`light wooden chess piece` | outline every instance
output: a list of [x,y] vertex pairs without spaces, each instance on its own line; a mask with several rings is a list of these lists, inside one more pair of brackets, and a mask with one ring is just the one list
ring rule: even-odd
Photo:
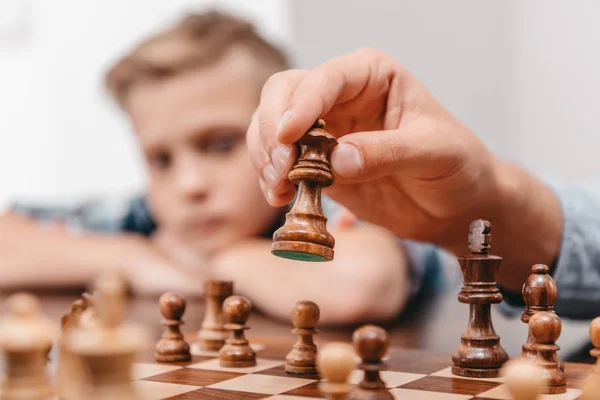
[[544,378],[544,374],[542,369],[535,361],[527,359],[516,359],[506,362],[502,369],[501,374],[505,380],[505,384],[511,396],[512,400],[538,400],[544,391],[546,382]]
[[226,322],[225,327],[230,333],[224,345],[219,352],[219,358],[220,366],[224,367],[237,368],[251,367],[256,365],[256,355],[246,339],[243,331],[250,329],[246,324],[251,311],[251,302],[243,296],[231,296],[225,300],[223,307],[223,314]]
[[321,197],[322,188],[332,185],[334,180],[329,158],[331,150],[337,142],[336,138],[325,130],[325,122],[320,118],[298,141],[299,155],[296,163],[288,175],[288,179],[298,186],[296,200],[292,208],[286,215],[286,220],[284,225],[274,232],[271,250],[274,255],[285,258],[304,261],[331,261],[334,256],[335,239],[327,230],[326,225],[327,219],[324,215],[322,208]]
[[99,322],[93,304],[92,296],[87,293],[83,293],[80,298],[74,301],[71,305],[67,313],[62,316],[61,321],[61,336],[58,341],[58,349],[59,355],[57,375],[57,392],[61,400],[78,400],[82,398],[82,391],[87,383],[88,376],[85,372],[85,366],[80,358],[77,357],[68,350],[66,343],[66,336],[75,329],[91,329],[97,327]]
[[[554,312],[554,305],[557,295],[557,286],[550,274],[550,270],[548,266],[541,264],[537,264],[532,267],[531,274],[523,285],[522,290],[522,296],[527,306],[521,316],[521,321],[528,324],[531,316],[540,311],[549,312]],[[537,356],[537,352],[533,351],[531,347],[533,339],[529,333],[527,340],[522,347],[522,353],[521,357],[535,360]]]
[[198,348],[205,351],[217,351],[223,346],[228,335],[227,331],[224,327],[224,321],[222,313],[222,308],[224,300],[228,297],[233,295],[233,282],[229,281],[220,281],[213,280],[205,282],[204,293],[206,300],[204,318],[198,333]]
[[138,353],[149,346],[149,337],[146,331],[135,325],[123,324],[123,320],[126,308],[125,282],[119,276],[107,274],[98,278],[95,283],[94,304],[98,316],[99,326],[90,329],[82,328],[75,329],[69,333],[66,340],[68,350],[81,360],[89,373],[87,385],[83,391],[83,398],[91,400],[110,400],[114,399],[131,400],[138,398],[132,382],[132,365]]
[[308,301],[301,301],[296,303],[291,312],[292,320],[295,329],[291,333],[298,335],[298,339],[290,352],[286,357],[285,364],[285,372],[292,374],[317,374],[316,365],[317,348],[313,341],[313,337],[318,331],[316,327],[320,317],[320,312],[319,308],[314,302]]
[[159,362],[186,362],[191,360],[190,347],[183,337],[180,326],[184,324],[182,317],[185,311],[186,305],[185,299],[181,296],[175,293],[167,292],[162,295],[159,300],[159,304],[160,310],[163,316],[162,325],[166,327],[161,338],[157,343],[155,347],[155,359]]
[[496,276],[502,261],[501,257],[489,254],[491,246],[491,225],[488,221],[476,220],[470,224],[470,232],[468,236],[469,254],[458,258],[464,281],[463,287],[458,296],[459,302],[469,304],[469,323],[465,332],[461,336],[461,342],[452,357],[452,373],[459,376],[481,378],[497,377],[502,366],[508,359],[508,355],[500,343],[500,338],[495,332],[492,321],[491,305],[502,302],[503,298],[496,284]]
[[357,357],[352,348],[349,344],[336,342],[332,342],[323,346],[319,352],[316,361],[318,373],[323,380],[319,384],[319,388],[322,394],[331,400],[347,400],[349,394],[354,386],[348,383],[348,379],[350,374],[355,367]]
[[558,394],[566,392],[566,377],[561,367],[557,352],[560,348],[556,343],[560,335],[562,328],[560,318],[555,314],[547,312],[538,312],[531,317],[529,323],[529,331],[534,341],[531,346],[531,349],[537,352],[537,362],[543,369],[545,379],[547,383],[544,394]]
[[393,396],[386,387],[385,383],[380,376],[380,372],[386,370],[386,365],[382,360],[387,353],[389,345],[389,338],[387,332],[380,327],[372,325],[366,325],[357,329],[353,335],[353,342],[356,353],[363,360],[357,367],[364,371],[364,376],[357,389],[352,392],[348,398],[351,400],[393,400]]
[[584,379],[581,387],[582,393],[578,400],[597,400],[600,393],[600,316],[591,321],[590,326],[590,338],[594,347],[590,352],[591,355],[596,358],[596,362],[590,375]]
[[0,400],[45,400],[54,397],[54,391],[46,371],[47,352],[58,335],[58,328],[48,319],[42,315],[38,299],[32,295],[25,293],[19,293],[11,296],[8,300],[8,315],[0,321],[0,347],[3,351],[6,365],[6,378],[0,389]]

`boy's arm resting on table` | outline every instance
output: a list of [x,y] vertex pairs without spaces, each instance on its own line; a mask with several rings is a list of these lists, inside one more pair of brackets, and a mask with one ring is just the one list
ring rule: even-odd
[[93,234],[71,234],[68,230],[58,226],[43,226],[31,218],[15,213],[8,212],[0,215],[0,290],[12,290],[24,288],[63,287],[81,287],[88,284],[98,274],[105,271],[113,271],[123,274],[130,282],[133,290],[139,293],[153,293],[164,289],[166,281],[175,290],[188,291],[195,287],[187,275],[175,269],[155,250],[145,238],[132,234],[105,235]]
[[293,261],[277,257],[270,253],[271,240],[253,239],[232,247],[220,253],[213,262],[213,272],[218,279],[227,279],[235,281],[235,291],[252,299],[257,307],[278,318],[287,320],[293,304],[300,300],[312,300],[321,308],[321,322],[328,324],[346,324],[390,319],[398,315],[406,305],[411,291],[408,267],[400,242],[387,231],[371,226],[361,224],[350,228],[331,232],[336,239],[334,261],[318,263]]

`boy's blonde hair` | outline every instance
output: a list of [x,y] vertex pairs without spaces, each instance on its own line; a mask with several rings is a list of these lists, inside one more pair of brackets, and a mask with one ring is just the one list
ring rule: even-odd
[[288,60],[283,51],[260,36],[252,24],[240,18],[219,11],[209,11],[204,13],[188,15],[170,29],[151,37],[140,44],[107,72],[105,79],[105,84],[110,94],[124,108],[127,97],[132,87],[139,82],[158,80],[174,76],[180,73],[216,63],[234,47],[242,47],[249,51],[256,59],[274,72],[288,68]]

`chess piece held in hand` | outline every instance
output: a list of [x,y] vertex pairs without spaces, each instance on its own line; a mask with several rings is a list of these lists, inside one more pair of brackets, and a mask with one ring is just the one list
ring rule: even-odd
[[316,363],[319,376],[322,379],[319,384],[319,388],[322,394],[331,400],[347,400],[348,394],[352,391],[353,387],[348,381],[350,374],[355,367],[357,358],[351,345],[334,341],[323,346],[317,356]]
[[6,377],[0,389],[0,399],[4,400],[23,399],[37,399],[44,400],[52,398],[54,395],[50,380],[46,373],[47,350],[58,337],[58,329],[49,319],[42,315],[38,299],[31,294],[23,293],[18,293],[11,296],[8,300],[8,314],[0,322],[0,347],[3,351],[6,367]]
[[364,371],[363,378],[356,389],[347,397],[351,400],[393,400],[393,396],[386,387],[385,382],[381,379],[380,372],[388,368],[382,360],[386,356],[389,346],[389,338],[387,332],[380,327],[373,325],[364,325],[356,330],[353,335],[353,342],[356,353],[362,361],[357,368]]
[[230,296],[225,301],[223,305],[223,314],[226,322],[225,327],[230,333],[224,345],[219,351],[219,362],[221,367],[238,368],[251,367],[256,365],[256,355],[246,339],[243,331],[250,329],[246,324],[251,311],[251,302],[243,296]]
[[233,295],[233,282],[229,281],[223,281],[211,280],[205,282],[204,289],[204,294],[206,301],[205,313],[201,327],[198,333],[198,346],[200,350],[207,351],[217,351],[223,346],[228,335],[227,331],[224,327],[224,322],[222,310],[223,303],[226,298]]
[[317,348],[313,341],[313,337],[318,331],[316,327],[320,317],[320,312],[319,308],[314,302],[308,301],[301,301],[296,303],[291,312],[292,320],[294,327],[292,333],[298,335],[298,340],[286,357],[285,364],[285,372],[292,374],[316,374],[316,362]]
[[285,224],[275,232],[273,236],[272,253],[280,257],[305,261],[331,261],[334,256],[334,250],[335,240],[326,227],[327,218],[324,216],[321,203],[321,188],[333,185],[334,179],[329,159],[332,148],[336,145],[337,141],[335,137],[324,130],[325,122],[320,118],[298,142],[300,153],[296,164],[288,175],[288,179],[298,187],[296,199],[294,206],[287,214]]
[[540,396],[543,392],[546,384],[542,368],[534,361],[529,359],[515,359],[509,361],[502,367],[501,374],[505,380],[505,384],[513,400],[538,400]]
[[492,322],[491,305],[500,303],[503,298],[496,284],[496,277],[502,258],[488,253],[491,246],[491,225],[488,221],[476,220],[470,224],[470,232],[468,238],[470,253],[458,259],[464,279],[463,287],[458,296],[458,300],[462,303],[469,304],[469,324],[466,332],[461,335],[461,343],[452,357],[453,362],[452,373],[459,376],[482,378],[497,377],[503,364],[508,360],[508,355],[500,344],[500,338],[495,332]]
[[190,347],[183,337],[180,326],[184,324],[182,317],[185,311],[186,305],[185,299],[181,296],[175,293],[167,292],[162,295],[159,300],[160,310],[163,316],[162,325],[166,326],[161,338],[157,343],[155,347],[155,359],[159,362],[186,362],[191,360]]
[[557,353],[560,348],[556,343],[560,335],[562,327],[560,319],[556,314],[545,312],[538,312],[531,317],[529,321],[529,332],[534,341],[531,345],[531,349],[537,352],[537,362],[543,369],[544,377],[547,383],[544,394],[558,394],[566,392],[566,377],[564,373],[561,369],[561,363]]

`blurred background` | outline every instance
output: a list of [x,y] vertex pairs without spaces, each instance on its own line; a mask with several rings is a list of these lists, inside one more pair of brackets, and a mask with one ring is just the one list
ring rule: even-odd
[[0,5],[0,203],[10,199],[68,202],[99,196],[128,194],[144,188],[144,170],[126,119],[109,100],[102,87],[103,71],[134,43],[180,17],[186,11],[215,7],[233,11],[253,21],[267,37],[285,47],[298,67],[311,67],[329,58],[368,45],[389,52],[412,70],[451,111],[467,123],[494,151],[542,175],[575,178],[600,177],[600,108],[600,67],[600,2],[547,0],[482,2],[477,0],[395,0],[252,0],[205,1],[199,0],[113,0],[93,1],[61,0],[1,0]]

